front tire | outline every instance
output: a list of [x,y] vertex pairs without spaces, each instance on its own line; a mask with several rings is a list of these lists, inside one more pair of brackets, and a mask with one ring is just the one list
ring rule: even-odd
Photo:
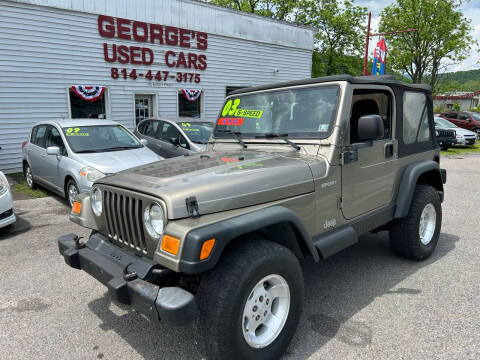
[[390,233],[390,242],[392,250],[399,255],[409,259],[420,261],[426,259],[433,253],[436,248],[441,228],[442,218],[442,211],[440,198],[435,188],[424,185],[417,185],[415,189],[414,194],[408,215],[405,217],[394,221]]
[[214,269],[204,275],[196,297],[200,312],[198,324],[203,346],[208,359],[277,359],[284,353],[296,330],[301,313],[303,300],[303,274],[298,260],[291,251],[280,245],[261,239],[243,241],[228,249]]
[[75,197],[79,194],[78,186],[77,186],[76,182],[72,179],[71,179],[67,182],[66,189],[66,198],[71,208],[72,207],[73,207]]

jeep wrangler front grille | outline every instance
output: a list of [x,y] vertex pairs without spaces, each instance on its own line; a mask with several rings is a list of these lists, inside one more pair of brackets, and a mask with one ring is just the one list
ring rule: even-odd
[[142,205],[142,200],[126,194],[116,192],[105,188],[103,196],[108,237],[112,240],[147,255],[147,249],[143,221]]

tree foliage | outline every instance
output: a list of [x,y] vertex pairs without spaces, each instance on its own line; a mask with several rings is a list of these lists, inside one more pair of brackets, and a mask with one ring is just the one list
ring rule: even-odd
[[312,75],[315,76],[345,73],[358,75],[362,72],[363,61],[361,57],[365,31],[364,23],[368,9],[359,6],[355,6],[353,1],[347,0],[342,1],[334,0],[302,0],[298,2],[299,12],[297,16],[298,21],[303,24],[309,26],[314,27],[317,31],[315,35],[315,48],[313,62]]
[[214,4],[269,17],[280,20],[288,20],[300,25],[311,27],[316,30],[312,63],[312,76],[320,76],[344,73],[355,75],[361,75],[363,64],[362,54],[365,31],[365,24],[367,9],[354,4],[354,0],[238,0],[210,0],[209,2]]
[[419,31],[386,36],[388,53],[387,58],[394,69],[407,73],[414,83],[420,83],[426,80],[433,86],[437,84],[439,72],[448,65],[462,61],[467,56],[472,45],[472,39],[470,35],[471,28],[470,23],[459,10],[462,0],[398,0],[393,4],[387,7],[381,12],[380,32],[385,32],[409,29],[413,28]]

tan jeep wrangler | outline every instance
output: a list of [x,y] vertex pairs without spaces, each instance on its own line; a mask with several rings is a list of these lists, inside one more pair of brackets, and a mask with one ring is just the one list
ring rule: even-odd
[[439,166],[439,148],[435,139],[430,86],[402,84],[390,77],[334,76],[249,88],[231,93],[222,107],[206,152],[170,159],[124,171],[96,181],[90,194],[78,195],[71,216],[71,221],[93,230],[88,241],[83,242],[73,233],[58,239],[60,252],[71,267],[84,270],[106,286],[116,301],[131,305],[151,318],[177,326],[196,320],[207,357],[225,359],[275,359],[283,354],[296,330],[302,308],[304,283],[299,259],[310,257],[317,262],[357,242],[360,235],[373,231],[389,230],[392,251],[409,259],[421,260],[430,256],[438,243],[442,219],[441,205],[446,174]]

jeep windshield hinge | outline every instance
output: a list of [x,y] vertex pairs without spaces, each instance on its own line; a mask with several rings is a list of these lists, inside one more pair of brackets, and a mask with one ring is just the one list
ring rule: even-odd
[[200,217],[200,214],[198,208],[198,204],[197,200],[195,196],[191,197],[186,198],[186,204],[187,210],[191,218],[196,218]]
[[341,155],[341,163],[344,165],[353,162],[358,161],[358,151],[355,149],[352,150],[343,152]]

